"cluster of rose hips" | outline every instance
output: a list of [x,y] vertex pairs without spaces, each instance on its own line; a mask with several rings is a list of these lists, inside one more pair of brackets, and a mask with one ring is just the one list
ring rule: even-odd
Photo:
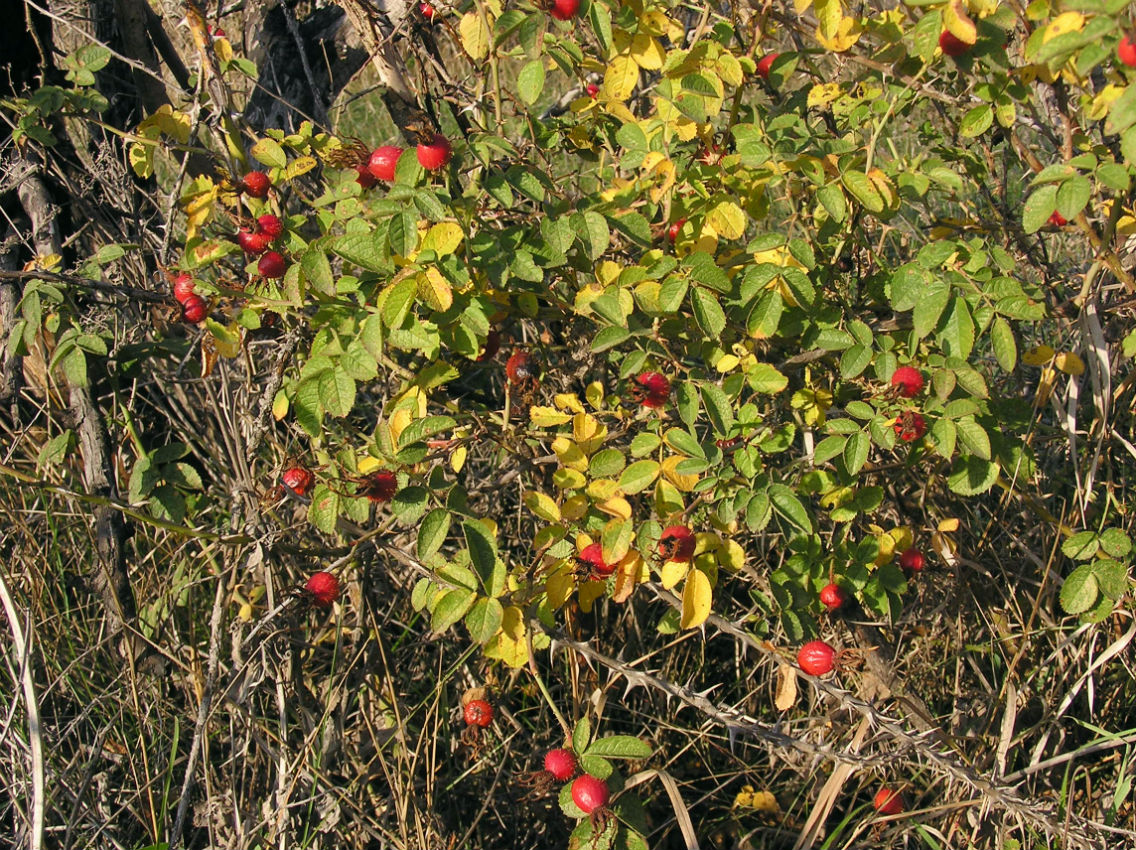
[[[890,383],[898,395],[904,398],[912,398],[920,393],[924,386],[924,379],[922,373],[913,366],[901,366],[896,369],[891,378]],[[922,414],[915,410],[908,410],[903,412],[897,417],[894,427],[897,435],[903,442],[910,442],[918,440],[926,433],[926,422]]]
[[[395,145],[384,145],[373,150],[366,162],[355,166],[358,176],[356,181],[364,189],[372,187],[376,182],[381,181],[389,183],[394,181],[397,164],[405,149]],[[422,138],[416,146],[416,154],[419,164],[427,171],[436,171],[444,167],[452,158],[452,146],[445,136],[438,132]]]
[[[267,250],[283,234],[284,228],[281,219],[273,214],[265,214],[258,217],[254,228],[241,228],[234,237],[236,242],[247,255],[260,257],[257,268],[259,275],[269,279],[280,279],[285,275],[286,263],[282,254],[275,250]],[[250,197],[262,200],[267,197],[272,184],[267,174],[259,171],[251,171],[243,176],[238,183],[238,189]]]
[[204,320],[208,311],[208,303],[203,297],[195,292],[193,280],[190,274],[185,272],[180,272],[174,276],[172,283],[172,289],[175,300],[181,305],[182,320],[195,324]]

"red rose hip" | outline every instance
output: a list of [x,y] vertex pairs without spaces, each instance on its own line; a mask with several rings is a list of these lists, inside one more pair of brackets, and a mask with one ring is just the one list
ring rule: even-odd
[[191,294],[181,302],[182,316],[185,321],[196,324],[202,321],[206,317],[208,310],[208,305],[204,298],[196,294]]
[[770,71],[772,65],[780,55],[779,53],[774,53],[764,56],[758,63],[756,69],[758,75],[764,79],[768,79]]
[[945,54],[952,57],[957,57],[967,52],[973,46],[958,38],[947,30],[944,30],[941,34],[939,40],[939,45]]
[[674,525],[666,528],[662,533],[659,540],[657,549],[661,557],[668,561],[683,562],[689,562],[694,554],[697,541],[690,529],[682,525]]
[[264,277],[272,279],[278,279],[284,276],[286,268],[284,257],[279,252],[273,251],[269,251],[263,255],[258,263],[258,272]]
[[589,568],[592,577],[601,578],[611,575],[615,570],[615,565],[608,564],[603,560],[602,543],[596,542],[590,544],[583,549],[578,556],[579,562]]
[[926,432],[926,423],[922,414],[914,411],[906,411],[897,418],[894,426],[895,432],[902,441],[911,442],[920,439]]
[[544,768],[556,779],[563,782],[569,780],[575,773],[577,766],[576,758],[570,750],[563,748],[559,748],[549,751],[546,755],[544,761]]
[[521,385],[536,379],[538,370],[535,360],[529,352],[516,348],[507,360],[505,368],[506,376],[509,382],[514,385]]
[[338,578],[334,574],[324,571],[320,571],[311,575],[305,585],[305,590],[316,607],[330,607],[339,597],[340,590]]
[[252,197],[260,199],[267,197],[271,185],[271,181],[266,173],[258,171],[252,171],[244,175],[239,182],[239,188],[246,194]]
[[451,143],[441,133],[436,133],[430,142],[420,142],[417,146],[416,152],[419,163],[426,171],[435,171],[444,167],[450,160],[452,153]]
[[633,384],[631,388],[631,396],[645,407],[658,409],[666,405],[669,398],[671,388],[669,379],[657,372],[643,372],[633,378]]
[[276,240],[283,232],[283,224],[281,220],[278,216],[271,214],[261,215],[257,220],[258,231],[268,236],[270,240]]
[[254,256],[262,254],[268,247],[272,240],[268,234],[260,230],[255,231],[239,230],[236,236],[236,240],[238,244],[245,253]]
[[463,719],[467,726],[483,728],[487,728],[492,723],[494,712],[492,705],[483,699],[474,699],[465,705],[463,711]]
[[668,229],[667,234],[669,239],[672,243],[676,241],[681,231],[682,227],[687,221],[685,218],[680,218],[671,224]]
[[835,612],[844,606],[848,600],[848,594],[838,585],[834,583],[830,583],[820,590],[819,598],[821,602],[829,612]]
[[578,11],[580,3],[579,0],[552,0],[551,6],[549,10],[551,16],[560,21],[568,21],[575,17]]
[[576,779],[572,785],[571,792],[573,801],[579,809],[588,815],[605,806],[608,801],[610,793],[606,782],[588,774],[584,774]]
[[281,479],[283,484],[291,491],[299,496],[305,496],[314,484],[314,476],[312,472],[304,467],[300,466],[295,466],[287,469],[283,472]]
[[192,277],[187,273],[183,272],[176,275],[173,280],[172,287],[174,298],[180,303],[184,303],[187,298],[195,293],[195,287]]
[[369,171],[375,178],[392,183],[395,179],[395,172],[398,161],[404,150],[400,147],[387,145],[375,149],[370,156],[367,167]]
[[798,664],[805,673],[815,676],[822,676],[832,671],[834,667],[835,651],[832,647],[822,640],[814,640],[802,646],[798,653]]
[[1056,227],[1064,227],[1068,222],[1058,211],[1054,211],[1049,218],[1047,222],[1050,225]]
[[899,791],[883,787],[876,794],[873,800],[873,806],[876,811],[883,815],[893,815],[901,813],[906,809],[902,795]]
[[911,398],[921,392],[924,386],[924,378],[919,370],[911,366],[900,366],[895,371],[890,380],[891,386],[897,388],[900,395],[906,398]]
[[919,549],[912,547],[901,553],[899,560],[901,568],[910,572],[918,572],[922,571],[925,565],[925,557]]
[[357,495],[367,497],[371,502],[379,504],[390,502],[393,498],[398,488],[397,476],[389,470],[381,470],[373,473],[360,481],[357,490]]
[[1124,36],[1118,44],[1117,53],[1118,57],[1123,64],[1130,67],[1136,67],[1136,42],[1131,34]]

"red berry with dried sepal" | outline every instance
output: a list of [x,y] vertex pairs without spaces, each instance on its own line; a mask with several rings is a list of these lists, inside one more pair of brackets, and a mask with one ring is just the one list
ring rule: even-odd
[[551,8],[549,10],[551,16],[560,21],[568,21],[575,17],[578,11],[580,3],[579,0],[552,0]]
[[593,83],[591,83],[586,86],[586,91],[591,99],[596,99],[600,90],[599,86]]
[[890,380],[891,386],[896,388],[902,397],[911,398],[921,392],[924,386],[924,379],[922,373],[917,369],[911,366],[901,366],[896,369]]
[[902,569],[909,572],[919,572],[923,570],[926,562],[925,557],[919,549],[913,547],[906,550],[900,554],[899,562]]
[[339,598],[340,590],[338,578],[334,574],[324,571],[320,571],[311,575],[305,585],[305,590],[314,605],[325,608],[330,606]]
[[239,230],[236,236],[236,241],[245,253],[254,256],[262,254],[270,245],[272,239],[267,233],[260,231]]
[[418,7],[421,15],[428,20],[432,20],[437,13],[435,9],[431,4],[424,2],[420,2]]
[[697,541],[690,529],[682,525],[673,525],[666,528],[660,536],[657,549],[663,560],[679,562],[689,562],[694,555]]
[[494,712],[492,705],[484,699],[473,699],[465,705],[463,711],[463,719],[467,726],[482,728],[486,728],[492,723]]
[[657,372],[643,372],[634,377],[630,392],[632,398],[646,407],[657,409],[663,407],[669,399],[671,388],[669,379]]
[[280,237],[283,232],[283,224],[280,218],[273,214],[265,214],[257,218],[258,231],[268,236],[270,240],[274,240]]
[[830,645],[819,639],[810,642],[801,647],[798,653],[798,664],[805,673],[815,676],[822,676],[834,670],[835,650]]
[[903,442],[912,442],[918,440],[926,433],[926,422],[922,414],[915,411],[904,411],[897,419],[894,426],[895,432]]
[[687,219],[681,217],[671,224],[667,231],[668,237],[671,242],[675,242],[680,234],[681,230]]
[[376,148],[370,156],[367,167],[369,171],[375,178],[388,182],[393,182],[398,161],[403,152],[403,148],[389,145]]
[[357,496],[364,496],[374,503],[380,504],[390,502],[393,498],[398,489],[398,484],[396,474],[388,470],[379,470],[360,480],[356,492]]
[[307,494],[314,484],[315,478],[313,473],[305,467],[299,466],[294,466],[285,470],[281,477],[282,482],[290,491],[299,496],[303,496]]
[[1124,36],[1118,44],[1117,53],[1118,57],[1123,64],[1130,67],[1136,67],[1136,41],[1131,34]]
[[271,181],[266,173],[258,171],[253,171],[244,175],[238,183],[240,190],[251,197],[262,199],[267,197],[271,185]]
[[1056,227],[1063,227],[1069,223],[1058,211],[1054,211],[1049,218],[1047,222],[1050,225]]
[[419,143],[416,150],[417,158],[421,166],[428,171],[435,171],[441,169],[450,161],[452,154],[452,146],[445,136],[439,133],[435,133],[431,140]]
[[368,189],[374,186],[377,182],[377,178],[370,171],[366,165],[359,165],[354,168],[357,172],[356,182],[364,189]]
[[181,302],[182,316],[185,321],[196,324],[204,320],[208,312],[208,305],[205,299],[199,295],[195,294],[190,294]]
[[180,303],[184,303],[188,297],[195,294],[195,288],[193,280],[190,274],[182,272],[173,277],[172,288],[174,299]]
[[535,360],[529,352],[516,348],[506,362],[505,370],[508,381],[512,384],[519,385],[536,380],[538,368]]
[[571,790],[572,798],[577,807],[587,815],[593,814],[596,810],[605,807],[610,797],[610,792],[606,782],[589,774],[584,774],[573,782]]
[[901,813],[905,810],[905,803],[901,793],[899,791],[883,787],[876,794],[873,800],[873,806],[876,811],[883,815],[893,815]]
[[277,279],[281,278],[285,275],[286,265],[284,258],[279,252],[273,251],[269,251],[263,255],[259,261],[257,266],[259,274],[266,278],[273,279]]
[[572,778],[577,768],[577,759],[570,749],[559,748],[549,751],[546,755],[544,761],[544,769],[558,781],[565,782]]
[[577,557],[578,561],[589,569],[591,576],[601,578],[611,575],[615,570],[615,565],[604,562],[601,542],[595,542],[590,544],[583,549]]
[[829,612],[835,612],[844,606],[848,600],[848,594],[838,585],[834,583],[830,583],[821,589],[819,596],[821,602]]

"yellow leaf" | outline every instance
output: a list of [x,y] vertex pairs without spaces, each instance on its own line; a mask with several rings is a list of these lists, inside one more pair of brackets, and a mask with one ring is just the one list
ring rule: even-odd
[[794,9],[797,14],[802,15],[809,9],[812,4],[812,0],[793,0]]
[[618,482],[609,478],[602,478],[591,482],[588,486],[586,491],[589,497],[598,502],[608,499],[616,495],[619,491]]
[[1040,345],[1026,351],[1022,356],[1022,362],[1027,365],[1032,366],[1043,366],[1053,359],[1056,353],[1054,349],[1047,345]]
[[732,354],[725,354],[719,359],[715,365],[715,369],[721,373],[727,373],[737,368],[740,364],[740,359],[736,356]]
[[1092,120],[1101,120],[1105,118],[1111,104],[1117,100],[1126,90],[1126,86],[1119,86],[1114,83],[1108,83],[1093,99],[1091,105],[1086,113],[1086,117]]
[[450,465],[452,470],[456,473],[460,472],[463,467],[468,454],[468,448],[463,445],[455,449],[450,456]]
[[581,610],[586,613],[590,612],[595,600],[602,597],[606,591],[606,582],[602,581],[587,581],[578,589],[578,597]]
[[571,414],[561,412],[552,407],[542,406],[533,406],[529,411],[531,424],[537,427],[550,427],[566,423],[572,419]]
[[382,462],[377,458],[369,454],[364,454],[357,457],[356,462],[356,470],[359,474],[366,475],[378,469],[382,466]]
[[824,35],[818,27],[816,34],[817,40],[826,50],[837,53],[844,52],[852,48],[858,41],[863,32],[863,28],[859,20],[851,17],[843,17],[839,22],[835,32],[831,35]]
[[612,596],[612,600],[618,603],[626,601],[630,596],[636,585],[649,579],[649,574],[643,561],[636,550],[631,550],[619,561],[615,575],[615,584]]
[[707,220],[718,234],[727,239],[739,239],[744,235],[746,226],[746,216],[742,209],[735,203],[731,201],[722,201],[709,212]]
[[589,456],[601,446],[608,435],[608,428],[588,413],[577,413],[573,418],[573,436],[581,452]]
[[879,553],[874,563],[878,566],[883,566],[893,560],[895,553],[905,551],[913,545],[913,533],[908,527],[897,527],[877,535],[877,541],[879,545]]
[[312,156],[304,155],[290,161],[284,171],[284,178],[287,180],[292,180],[314,169],[318,164],[317,160]]
[[529,491],[524,498],[525,504],[535,515],[550,522],[558,522],[561,517],[559,507],[553,499],[545,494],[538,491]]
[[392,443],[397,446],[400,435],[410,423],[412,419],[410,410],[403,408],[399,408],[389,417],[389,428]]
[[810,90],[807,99],[807,106],[810,108],[816,108],[823,107],[831,103],[841,96],[842,93],[840,84],[835,83],[815,84]]
[[952,0],[943,10],[943,19],[946,29],[953,35],[966,44],[971,45],[975,44],[977,37],[977,31],[976,26],[969,16],[963,0]]
[[517,606],[509,606],[504,609],[504,615],[500,629],[485,646],[484,653],[487,657],[500,660],[509,667],[518,668],[526,664],[529,658],[527,646],[525,622],[523,612]]
[[567,563],[546,579],[545,587],[549,604],[553,610],[557,609],[565,603],[575,588],[575,583],[570,566]]
[[585,390],[585,397],[591,407],[598,410],[603,408],[604,400],[604,387],[602,383],[598,381],[594,381],[587,386]]
[[641,32],[632,37],[630,48],[630,54],[638,66],[646,70],[658,70],[662,68],[665,58],[665,52],[657,40],[646,33]]
[[669,590],[676,586],[686,575],[690,567],[689,562],[683,561],[666,561],[660,569],[660,582],[665,589]]
[[744,81],[744,73],[740,63],[734,55],[724,51],[716,60],[716,69],[722,81],[727,84],[736,87],[742,85]]
[[439,257],[454,253],[460,245],[464,237],[463,231],[457,223],[449,222],[442,222],[431,226],[423,237],[419,251],[433,250]]
[[680,492],[672,483],[660,477],[656,482],[653,497],[653,503],[657,516],[667,516],[682,512],[685,507],[683,498]]
[[960,522],[957,518],[943,519],[937,524],[938,531],[945,533],[950,533],[957,532],[960,526]]
[[1043,44],[1057,37],[1072,32],[1079,32],[1084,28],[1085,20],[1084,15],[1078,12],[1066,12],[1057,16],[1046,26],[1042,38]]
[[566,437],[561,436],[553,440],[552,448],[562,466],[582,472],[587,472],[588,460],[586,456],[580,449],[578,445]]
[[433,309],[442,312],[449,309],[453,302],[452,288],[446,279],[437,268],[431,266],[416,277],[419,298]]
[[1049,365],[1042,369],[1035,401],[1038,406],[1046,405],[1055,387],[1057,378],[1057,371]]
[[290,404],[288,397],[281,390],[274,398],[272,409],[272,414],[275,421],[282,421],[287,415],[289,410]]
[[621,497],[613,497],[597,505],[597,508],[602,512],[620,519],[630,519],[632,514],[632,510],[630,505],[627,500]]
[[725,569],[733,571],[739,571],[743,568],[745,561],[745,553],[741,545],[734,540],[730,539],[724,541],[717,551],[717,559],[720,566]]
[[561,511],[562,517],[566,520],[573,521],[581,519],[587,512],[591,504],[589,499],[582,494],[578,494],[567,499],[561,507]]
[[674,487],[683,492],[691,492],[699,479],[698,475],[690,474],[680,474],[675,471],[675,467],[681,462],[687,458],[683,456],[675,456],[667,457],[662,464],[662,474]]
[[236,357],[241,352],[241,343],[244,333],[243,328],[233,321],[227,327],[211,319],[206,319],[206,325],[214,337],[214,349],[222,357],[229,359]]
[[577,395],[573,393],[559,393],[554,396],[553,402],[556,408],[562,411],[570,411],[574,413],[580,413],[585,412],[583,407]]
[[704,623],[711,611],[712,593],[712,587],[709,579],[700,569],[692,569],[688,573],[682,597],[682,611],[680,624],[683,629],[689,629],[696,628]]
[[1061,372],[1074,376],[1081,376],[1085,370],[1085,365],[1081,358],[1076,354],[1071,352],[1063,352],[1056,355],[1054,362],[1054,366]]
[[578,489],[584,487],[587,482],[586,476],[575,470],[562,468],[553,473],[553,483],[560,489]]
[[792,666],[786,663],[780,663],[778,671],[778,677],[775,694],[775,707],[780,711],[786,711],[795,705],[797,695],[797,678],[795,670]]
[[480,14],[473,12],[467,12],[462,18],[458,27],[462,45],[471,58],[476,61],[484,59],[489,56],[489,33],[482,21]]
[[818,24],[818,36],[831,39],[836,33],[843,15],[841,0],[815,0],[814,6]]
[[659,36],[663,35],[667,33],[670,22],[665,13],[656,9],[644,12],[639,21],[639,31],[650,35]]
[[628,55],[619,55],[613,59],[606,70],[602,87],[604,97],[611,100],[622,101],[627,100],[633,92],[638,82],[639,76],[639,65]]

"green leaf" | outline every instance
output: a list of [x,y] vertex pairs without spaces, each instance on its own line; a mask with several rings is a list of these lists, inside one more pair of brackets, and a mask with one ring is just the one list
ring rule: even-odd
[[1065,580],[1060,591],[1060,604],[1065,611],[1070,614],[1079,614],[1091,608],[1097,601],[1099,590],[1096,577],[1090,564],[1083,564],[1075,569]]
[[755,392],[773,395],[782,391],[788,386],[788,378],[770,364],[764,363],[756,363],[746,374],[747,383]]
[[993,108],[988,104],[982,104],[971,109],[965,114],[959,125],[959,132],[961,136],[971,138],[980,135],[990,128],[994,118]]
[[997,479],[999,472],[999,464],[971,455],[964,457],[960,457],[956,460],[948,480],[948,485],[951,491],[959,495],[966,496],[978,495],[987,491],[993,486]]
[[790,488],[782,484],[771,484],[767,491],[774,508],[783,516],[799,528],[811,533],[813,528],[810,516],[804,505]]
[[308,519],[316,528],[328,534],[336,532],[337,523],[340,513],[340,495],[322,483],[317,485],[312,494],[308,512]]
[[985,429],[972,417],[964,417],[956,420],[957,436],[964,449],[986,461],[991,460],[991,444]]
[[420,525],[417,537],[417,555],[420,560],[426,561],[439,551],[445,540],[451,525],[451,513],[443,508],[436,508],[427,514]]
[[726,325],[726,320],[724,312],[716,296],[708,290],[701,287],[692,287],[691,292],[691,299],[693,310],[697,323],[710,338],[714,339],[720,336]]
[[382,303],[381,314],[383,322],[388,328],[399,328],[403,323],[417,295],[417,284],[413,278],[405,278],[391,288]]
[[1130,586],[1130,582],[1127,567],[1116,560],[1108,559],[1101,559],[1090,563],[1100,591],[1105,595],[1114,600],[1118,599],[1126,593]]
[[1046,184],[1037,189],[1026,199],[1023,209],[1023,227],[1027,234],[1035,233],[1048,222],[1057,205],[1057,184]]
[[1060,184],[1056,195],[1057,211],[1067,220],[1071,221],[1087,206],[1092,194],[1092,185],[1089,179],[1081,174]]
[[623,735],[614,735],[594,740],[585,752],[586,755],[624,759],[645,759],[650,757],[653,752],[652,747],[638,737]]
[[471,564],[481,579],[485,588],[489,587],[490,580],[496,561],[497,549],[495,541],[482,523],[475,521],[465,521],[463,525],[463,533],[470,555]]
[[849,170],[842,175],[842,181],[844,185],[857,201],[871,212],[876,213],[882,212],[886,206],[884,200],[869,177],[862,172],[855,170]]
[[1015,337],[1009,323],[1002,316],[996,316],[991,327],[991,343],[998,362],[1005,371],[1010,372],[1014,370],[1017,360],[1017,350]]
[[659,472],[660,467],[657,461],[647,459],[633,463],[624,470],[619,480],[619,485],[625,494],[631,495],[641,492],[654,482]]
[[1062,543],[1062,553],[1074,560],[1089,560],[1097,553],[1099,546],[1099,539],[1096,533],[1091,531],[1082,531],[1071,536]]
[[689,456],[705,459],[705,453],[695,437],[687,431],[679,428],[671,428],[666,433],[664,438],[667,444],[680,452]]
[[572,747],[575,752],[580,753],[586,752],[589,746],[591,730],[590,729],[590,723],[587,717],[581,717],[577,722],[574,727],[572,735]]
[[304,277],[315,290],[327,295],[335,295],[335,282],[329,261],[326,254],[318,248],[311,248],[302,255],[301,262],[301,267]]
[[975,339],[975,325],[966,301],[963,297],[954,297],[941,321],[937,337],[946,355],[966,359],[972,351]]
[[332,416],[341,418],[349,414],[354,404],[356,393],[355,381],[343,371],[336,369],[329,369],[320,373],[318,380],[318,389],[320,402],[324,410]]
[[524,103],[531,106],[539,99],[544,88],[545,82],[545,71],[543,59],[537,58],[532,60],[523,66],[517,77],[517,92]]
[[700,388],[704,407],[716,432],[723,435],[727,434],[734,423],[734,413],[729,398],[723,390],[715,384],[703,383]]
[[442,415],[434,415],[412,421],[402,432],[399,437],[399,446],[405,446],[426,439],[436,434],[451,431],[458,424],[453,417]]
[[846,469],[851,476],[857,475],[864,465],[869,453],[871,441],[868,435],[861,430],[848,437],[843,450],[843,457]]
[[414,251],[418,243],[417,218],[407,209],[391,217],[389,225],[388,236],[390,248],[396,254],[405,257]]
[[287,165],[287,157],[284,151],[277,142],[269,138],[262,138],[255,143],[250,151],[253,157],[263,164],[275,168],[284,169]]
[[477,643],[485,644],[495,635],[500,628],[503,621],[503,607],[497,599],[489,598],[481,598],[476,601],[465,616],[465,624],[470,633],[471,638]]
[[817,444],[814,449],[813,460],[814,465],[822,465],[833,458],[843,453],[848,438],[843,435],[832,435],[827,437]]
[[622,452],[617,448],[600,450],[591,459],[589,463],[589,473],[594,478],[610,478],[620,473],[624,468],[626,460]]
[[845,350],[842,354],[840,364],[841,377],[847,380],[859,376],[871,362],[872,350],[868,345],[856,344]]
[[935,329],[950,297],[950,286],[943,280],[935,278],[926,281],[918,294],[918,298],[913,311],[913,331],[919,339],[925,337]]
[[1124,558],[1132,551],[1132,541],[1120,528],[1109,528],[1102,532],[1100,539],[1101,548],[1109,555],[1115,558]]
[[463,618],[473,605],[477,597],[475,593],[463,588],[455,588],[445,592],[438,600],[432,613],[431,622],[431,629],[436,632],[443,632]]

